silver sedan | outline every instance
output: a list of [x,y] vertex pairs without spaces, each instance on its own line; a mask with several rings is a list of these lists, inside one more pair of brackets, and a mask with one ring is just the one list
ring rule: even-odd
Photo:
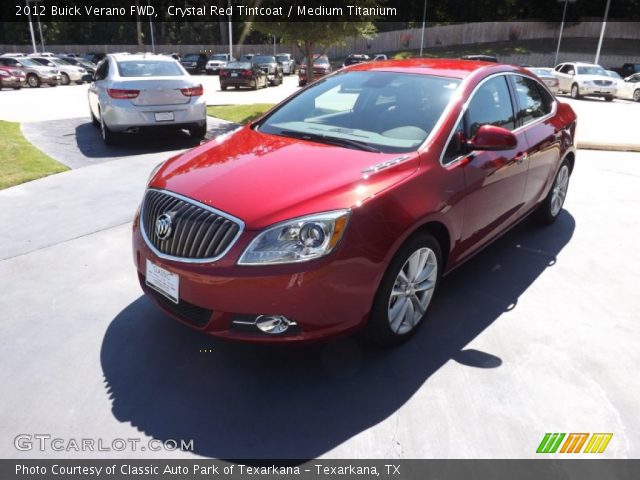
[[134,133],[143,128],[163,128],[188,129],[191,136],[200,139],[206,134],[206,103],[202,85],[193,79],[176,60],[166,56],[146,54],[133,55],[125,54],[109,54],[98,64],[88,95],[90,111],[94,124],[101,129],[102,137],[106,144],[111,144],[115,141],[117,133]]

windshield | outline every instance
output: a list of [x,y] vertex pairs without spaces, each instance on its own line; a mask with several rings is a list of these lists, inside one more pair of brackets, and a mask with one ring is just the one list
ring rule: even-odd
[[265,63],[275,63],[275,57],[271,56],[256,56],[252,58],[252,62],[260,64]]
[[31,59],[25,58],[21,58],[17,60],[19,61],[21,65],[28,67],[41,67],[44,65]]
[[168,76],[182,76],[183,73],[178,64],[172,61],[150,60],[129,60],[117,62],[118,71],[121,77],[145,77]]
[[197,61],[199,58],[200,57],[196,54],[189,54],[184,57],[183,56],[183,60],[192,61]]
[[622,77],[617,73],[613,71],[606,71],[607,75],[613,78],[617,79],[621,79]]
[[71,64],[61,59],[55,58],[51,58],[50,61],[57,65],[62,66],[67,66]]
[[460,82],[456,79],[406,73],[365,71],[361,72],[347,72],[326,78],[285,103],[259,124],[258,129],[264,133],[302,138],[308,135],[308,140],[321,141],[337,139],[360,143],[384,152],[403,152],[415,150],[427,137],[437,122]]
[[606,72],[602,67],[598,66],[580,66],[578,67],[577,68],[577,73],[581,75],[596,75],[607,76]]
[[210,58],[210,60],[220,61],[224,61],[226,60],[226,56],[224,55],[212,55]]
[[278,62],[288,62],[289,60],[289,55],[277,55],[276,58]]

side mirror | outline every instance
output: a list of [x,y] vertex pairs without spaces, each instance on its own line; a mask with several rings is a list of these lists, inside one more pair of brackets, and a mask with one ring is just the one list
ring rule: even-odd
[[512,132],[504,128],[487,124],[479,127],[474,136],[471,140],[467,141],[467,147],[471,150],[496,151],[516,149],[517,143],[517,138]]

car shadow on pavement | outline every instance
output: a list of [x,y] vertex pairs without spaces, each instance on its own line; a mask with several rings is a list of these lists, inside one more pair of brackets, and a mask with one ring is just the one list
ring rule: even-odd
[[431,375],[452,359],[470,367],[495,368],[503,364],[498,352],[488,353],[464,348],[505,312],[517,308],[518,299],[546,269],[554,267],[557,256],[573,235],[576,221],[564,210],[554,225],[541,229],[528,219],[445,279],[427,322],[409,342],[395,349],[379,349],[352,337],[310,346],[265,346],[226,342],[210,338],[183,326],[162,313],[145,297],[140,297],[117,315],[106,331],[101,350],[101,364],[114,415],[120,422],[129,422],[147,435],[160,440],[177,439],[193,440],[194,453],[203,456],[230,459],[310,459],[325,453],[397,412],[425,383]]
[[[159,130],[144,130],[137,133],[120,134],[115,145],[108,146],[104,144],[100,134],[100,130],[90,122],[77,125],[75,129],[75,136],[80,153],[89,158],[114,158],[137,155],[183,150],[192,148],[200,144],[200,140],[194,140],[186,130],[163,129]],[[226,122],[209,122],[206,138],[210,139],[239,127],[235,124]]]

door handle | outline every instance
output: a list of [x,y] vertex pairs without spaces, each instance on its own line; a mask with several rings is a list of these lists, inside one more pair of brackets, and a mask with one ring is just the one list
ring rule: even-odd
[[521,152],[516,155],[514,159],[517,164],[521,164],[525,162],[528,158],[528,156],[527,152]]

